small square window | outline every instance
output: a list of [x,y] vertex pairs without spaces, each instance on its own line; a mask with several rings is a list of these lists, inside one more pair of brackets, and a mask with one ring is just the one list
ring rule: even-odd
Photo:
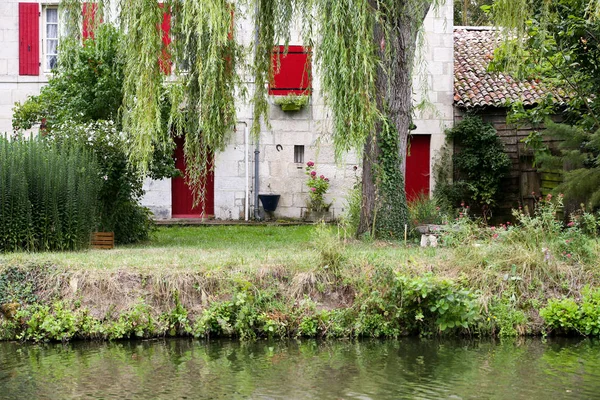
[[297,163],[304,163],[304,146],[302,145],[295,145],[294,148],[294,162]]

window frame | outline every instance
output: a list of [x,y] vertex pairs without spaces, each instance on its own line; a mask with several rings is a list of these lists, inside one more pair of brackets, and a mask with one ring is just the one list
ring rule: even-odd
[[[61,31],[60,12],[58,3],[47,3],[42,5],[41,10],[42,17],[41,20],[42,41],[41,62],[41,71],[47,74],[52,73],[52,68],[49,68],[48,63],[48,56],[56,56],[56,62],[58,62]],[[57,38],[49,38],[47,28],[49,26],[47,12],[49,10],[56,10],[56,22],[49,23],[57,26],[56,32]],[[56,40],[56,53],[50,54],[48,45],[50,40]]]

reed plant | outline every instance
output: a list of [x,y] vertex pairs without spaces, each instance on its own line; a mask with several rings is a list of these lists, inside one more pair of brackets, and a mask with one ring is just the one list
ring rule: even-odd
[[0,251],[19,251],[78,250],[88,246],[91,233],[95,228],[98,205],[98,192],[101,185],[97,164],[92,154],[78,145],[61,146],[35,138],[27,140],[20,138],[9,139],[0,137]]

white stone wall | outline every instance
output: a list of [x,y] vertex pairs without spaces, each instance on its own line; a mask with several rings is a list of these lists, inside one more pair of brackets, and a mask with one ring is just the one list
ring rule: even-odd
[[[414,122],[417,127],[412,133],[413,135],[426,134],[431,135],[431,144],[430,171],[432,171],[436,156],[445,143],[445,130],[452,127],[453,123],[454,72],[453,63],[454,52],[453,31],[453,2],[448,0],[436,9],[431,9],[424,23],[424,40],[417,57],[413,81],[414,91],[417,95],[414,104],[419,104],[424,98],[428,104],[424,110],[416,112],[416,117]],[[430,188],[432,192],[435,185],[433,172],[430,176]]]
[[[12,132],[12,109],[15,103],[24,101],[28,96],[38,94],[42,86],[48,82],[48,76],[40,66],[40,76],[19,76],[19,0],[0,0],[0,134],[7,132]],[[42,46],[42,28],[43,18],[40,17],[40,63],[43,57]],[[56,5],[58,1],[39,2],[41,11],[41,5]],[[36,0],[28,0],[35,4]]]
[[[318,173],[327,176],[332,184],[326,198],[334,204],[332,210],[337,217],[344,212],[346,191],[354,184],[358,172],[354,168],[359,162],[353,154],[348,154],[340,165],[334,162],[332,146],[328,139],[328,111],[321,96],[318,76],[313,76],[313,94],[307,107],[299,112],[287,113],[281,111],[279,107],[272,105],[270,111],[271,130],[262,126],[259,149],[260,193],[276,193],[282,195],[275,217],[300,218],[305,210],[308,197],[304,164],[294,164],[294,145],[305,145],[305,162],[311,160],[316,163]],[[423,97],[422,87],[427,86],[426,95],[432,107],[418,114],[414,122],[418,127],[412,134],[431,134],[432,157],[444,143],[444,129],[452,125],[453,83],[453,46],[452,1],[448,0],[437,10],[431,10],[425,22],[425,39],[421,54],[426,63],[418,63],[415,69],[415,91],[418,95],[416,103]],[[253,214],[254,185],[254,158],[255,142],[251,139],[245,155],[244,122],[251,124],[251,106],[240,101],[238,105],[238,117],[240,121],[224,152],[217,154],[215,162],[215,217],[223,219],[240,219],[244,217],[245,206],[246,168],[245,157],[249,158],[249,180],[250,218]],[[40,67],[40,76],[18,76],[18,0],[0,0],[0,132],[11,132],[12,109],[14,102],[23,100],[29,95],[38,94],[40,89],[47,81],[47,76]],[[171,180],[150,181],[145,182],[146,193],[142,202],[154,211],[157,218],[171,218]],[[236,22],[236,38],[246,44],[252,42],[254,33],[249,22],[239,18]],[[297,30],[293,34],[291,44],[302,44]],[[247,79],[250,94],[253,90],[252,83]],[[40,61],[43,56],[40,33]],[[56,4],[57,1],[47,1],[39,4]]]

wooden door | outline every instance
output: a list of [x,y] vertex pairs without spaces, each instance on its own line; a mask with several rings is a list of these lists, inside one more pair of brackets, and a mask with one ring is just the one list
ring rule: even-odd
[[[206,194],[204,200],[195,207],[193,207],[193,198],[192,191],[185,181],[184,176],[172,178],[172,187],[171,191],[172,199],[172,218],[198,218],[214,216],[214,173],[210,171],[205,184]],[[174,154],[176,168],[182,172],[182,176],[186,174],[187,167],[185,162],[184,153],[184,138],[175,138],[176,148]]]
[[408,201],[412,201],[418,197],[420,192],[429,197],[430,187],[430,147],[431,135],[412,135],[409,140],[409,145],[407,151],[406,166],[405,187]]

